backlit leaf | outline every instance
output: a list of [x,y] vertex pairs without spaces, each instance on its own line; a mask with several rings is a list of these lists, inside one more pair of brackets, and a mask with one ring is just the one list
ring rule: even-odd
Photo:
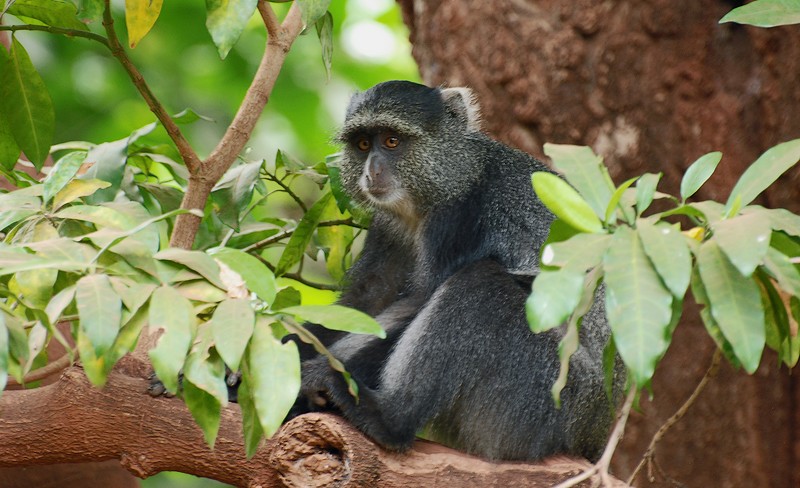
[[[537,196],[557,217],[578,230],[591,233],[600,233],[603,229],[600,220],[586,201],[568,184],[556,175],[544,172],[537,172],[532,175],[532,183]],[[606,208],[602,209],[600,215],[604,215]]]
[[190,381],[184,379],[183,386],[183,398],[193,417],[203,432],[205,440],[209,447],[213,448],[219,428],[221,409],[221,405],[218,399],[204,390],[196,386]]
[[324,16],[332,0],[296,0],[301,10],[301,16],[304,28],[317,22],[317,20]]
[[317,33],[319,38],[322,51],[322,59],[326,72],[326,77],[329,82],[331,78],[331,69],[333,49],[333,18],[330,12],[326,12],[323,16],[318,19],[315,24]]
[[661,173],[656,174],[650,173],[646,173],[638,179],[636,186],[636,204],[637,214],[640,215],[644,213],[653,201],[658,183],[663,174]]
[[385,332],[374,318],[358,310],[340,305],[301,305],[280,309],[281,313],[293,315],[302,320],[322,325],[329,329],[361,334],[371,334],[382,338],[386,337]]
[[313,233],[319,223],[324,210],[332,196],[331,192],[326,192],[304,215],[295,229],[280,258],[275,273],[278,277],[286,272],[301,260],[306,249],[311,240]]
[[563,145],[546,143],[543,148],[546,155],[552,159],[554,167],[565,175],[567,180],[581,195],[593,210],[596,216],[602,218],[614,191],[614,187],[602,163],[602,158],[594,153],[591,148],[583,146]]
[[158,18],[162,9],[163,0],[125,0],[125,15],[129,44],[131,48],[135,47],[151,29]]

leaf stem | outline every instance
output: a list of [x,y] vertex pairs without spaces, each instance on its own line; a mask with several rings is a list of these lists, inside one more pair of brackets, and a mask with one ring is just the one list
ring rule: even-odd
[[12,25],[8,26],[0,25],[0,31],[8,31],[12,32],[21,31],[39,31],[62,35],[69,37],[78,37],[96,41],[110,49],[111,47],[107,38],[91,32],[72,29],[61,28],[43,25],[34,25],[22,24],[20,25]]

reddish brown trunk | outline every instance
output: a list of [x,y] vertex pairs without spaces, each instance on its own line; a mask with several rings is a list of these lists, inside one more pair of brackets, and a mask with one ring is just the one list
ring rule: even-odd
[[[474,89],[483,108],[484,127],[497,138],[541,157],[543,142],[590,145],[604,157],[616,182],[646,172],[665,173],[659,189],[676,194],[683,172],[699,155],[716,150],[724,152],[723,164],[698,197],[724,200],[742,171],[766,149],[779,142],[800,137],[800,27],[784,27],[767,30],[731,24],[718,25],[718,20],[739,2],[686,0],[608,1],[505,0],[492,2],[453,0],[399,0],[423,78],[428,84],[467,85]],[[798,382],[777,365],[774,355],[767,355],[761,368],[752,376],[725,366],[686,417],[669,432],[657,450],[657,458],[665,473],[688,486],[742,487],[800,487],[800,478],[791,467],[798,461]],[[654,403],[644,402],[641,414],[635,414],[615,463],[616,472],[624,478],[631,472],[654,432],[685,400],[706,370],[713,346],[699,321],[685,321],[678,329],[673,344],[653,383]],[[800,167],[781,178],[761,199],[764,204],[800,211]],[[656,486],[671,486],[656,471]],[[636,484],[648,485],[644,476]]]

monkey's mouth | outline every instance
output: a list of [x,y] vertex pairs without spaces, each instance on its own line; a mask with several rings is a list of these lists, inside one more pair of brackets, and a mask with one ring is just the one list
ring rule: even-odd
[[362,186],[363,193],[369,201],[376,205],[383,206],[392,205],[403,198],[403,193],[401,189],[390,185],[381,185],[374,184]]

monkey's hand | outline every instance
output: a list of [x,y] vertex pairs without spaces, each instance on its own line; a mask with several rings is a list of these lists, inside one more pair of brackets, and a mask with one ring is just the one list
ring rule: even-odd
[[300,391],[297,400],[287,416],[287,421],[304,413],[315,411],[340,411],[350,403],[354,403],[353,397],[349,394],[346,383],[339,372],[332,369],[325,358],[320,357],[304,362],[302,366],[302,381]]

